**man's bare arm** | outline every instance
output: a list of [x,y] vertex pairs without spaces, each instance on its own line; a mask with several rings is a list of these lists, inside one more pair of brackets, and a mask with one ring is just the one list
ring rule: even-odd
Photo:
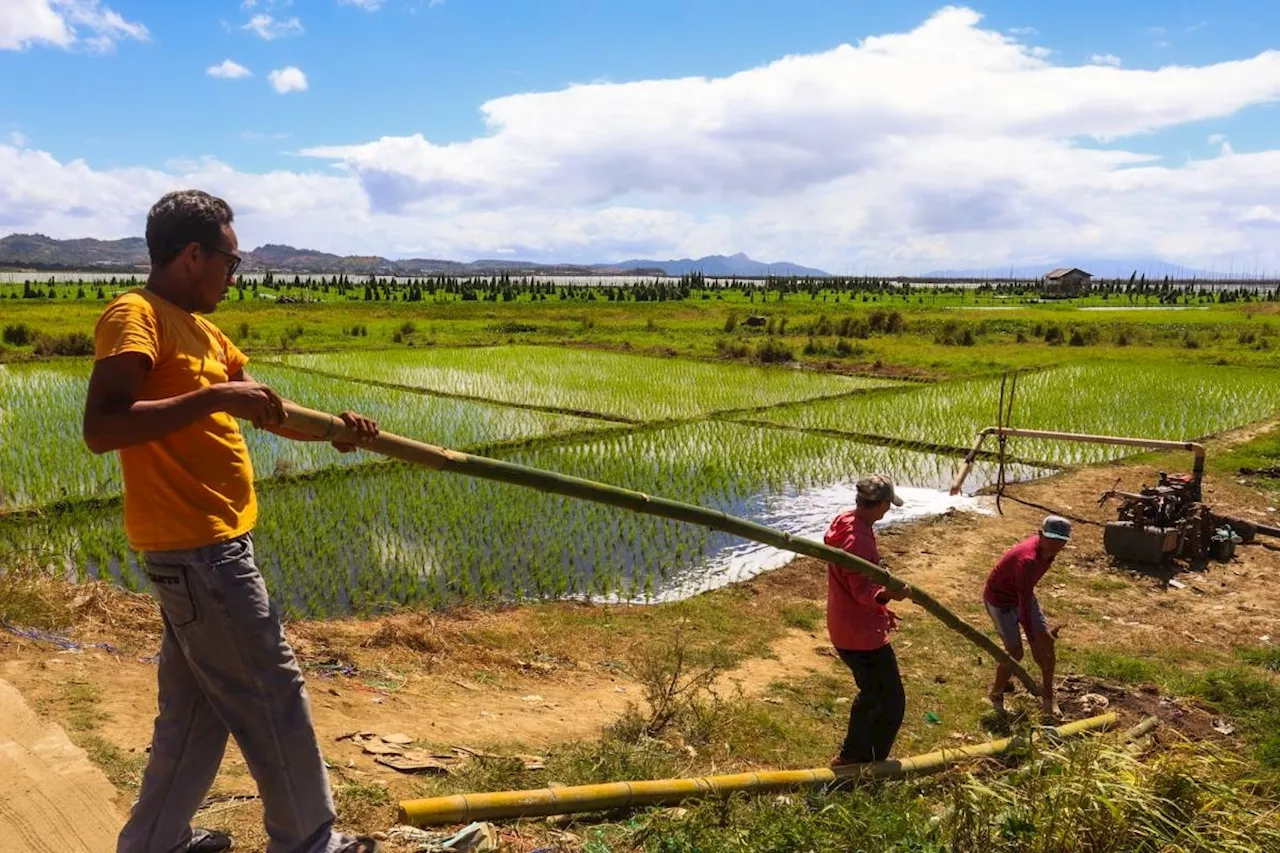
[[139,400],[140,390],[152,363],[145,354],[128,352],[107,358],[95,363],[90,379],[83,420],[83,434],[86,445],[92,452],[99,454],[147,443],[190,425],[214,412],[223,411],[261,425],[278,424],[283,417],[283,403],[270,389],[256,383],[243,383],[214,385],[173,397],[155,400]]

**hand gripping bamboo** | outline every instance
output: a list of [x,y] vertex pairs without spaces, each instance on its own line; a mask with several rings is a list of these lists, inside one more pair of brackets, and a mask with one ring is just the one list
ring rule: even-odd
[[[508,483],[711,528],[784,550],[817,558],[860,574],[894,591],[907,584],[881,567],[839,549],[714,510],[596,482],[442,448],[384,432],[369,444],[361,443],[339,418],[285,401],[285,427],[318,439],[351,443],[378,454],[438,470]],[[959,617],[925,591],[911,585],[908,598],[993,657],[997,661],[1006,664],[1033,695],[1041,695],[1040,685],[991,638]]]

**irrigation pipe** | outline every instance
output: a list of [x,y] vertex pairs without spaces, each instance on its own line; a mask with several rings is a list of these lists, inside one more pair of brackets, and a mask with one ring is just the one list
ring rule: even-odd
[[985,428],[978,433],[977,437],[952,485],[951,495],[959,494],[987,437],[994,434],[1003,441],[1006,437],[1023,437],[1168,450],[1187,450],[1192,452],[1194,457],[1193,471],[1195,491],[1193,499],[1200,500],[1200,485],[1204,476],[1206,450],[1203,444],[1190,441],[1165,440],[1073,433],[997,426]]
[[[935,772],[967,759],[998,756],[1025,742],[1024,738],[1014,737],[902,759],[851,765],[837,769],[825,768],[760,772],[690,778],[624,782],[506,792],[477,793],[401,801],[399,809],[399,822],[415,826],[461,823],[473,821],[568,814],[650,806],[673,806],[690,797],[726,796],[740,791],[757,794],[830,784],[838,779],[863,780],[899,779]],[[1119,717],[1113,712],[1048,730],[1053,735],[1064,738],[1110,727]]]
[[[784,550],[817,558],[860,574],[894,591],[908,585],[883,568],[839,549],[718,511],[614,486],[439,447],[384,432],[370,443],[362,443],[340,418],[285,401],[285,427],[320,440],[352,443],[372,452],[438,470],[509,483],[711,528]],[[983,632],[970,625],[928,593],[911,584],[908,598],[1009,668],[1033,695],[1040,696],[1041,687],[1024,668]]]

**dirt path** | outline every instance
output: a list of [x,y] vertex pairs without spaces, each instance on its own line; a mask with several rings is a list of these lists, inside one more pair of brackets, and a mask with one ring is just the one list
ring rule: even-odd
[[0,839],[4,839],[6,849],[18,849],[40,853],[111,853],[123,820],[114,805],[116,791],[102,771],[92,764],[84,751],[72,744],[60,726],[36,716],[19,692],[6,682],[0,680],[0,793]]

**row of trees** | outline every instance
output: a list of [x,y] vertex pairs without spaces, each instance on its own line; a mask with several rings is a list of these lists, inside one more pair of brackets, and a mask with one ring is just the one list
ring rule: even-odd
[[[461,277],[443,275],[408,278],[372,277],[353,280],[346,276],[278,276],[268,273],[261,277],[241,277],[236,281],[233,299],[257,298],[264,289],[281,302],[304,302],[333,300],[421,302],[427,300],[509,302],[524,297],[531,301],[564,301],[655,302],[721,298],[734,292],[751,302],[781,301],[789,297],[840,301],[844,299],[880,302],[880,298],[922,301],[926,298],[957,297],[962,301],[1035,300],[1041,295],[1038,281],[996,281],[973,284],[921,284],[874,277],[776,277],[764,279],[709,279],[700,275],[612,282],[586,279],[582,283],[505,275]],[[1179,282],[1168,279],[1150,280],[1135,275],[1128,279],[1094,280],[1085,292],[1106,300],[1166,304],[1197,302],[1221,302],[1280,301],[1280,282],[1219,287],[1205,282]],[[20,295],[16,287],[7,294],[10,299],[98,298],[143,285],[138,277],[112,278],[106,281],[23,282]]]

